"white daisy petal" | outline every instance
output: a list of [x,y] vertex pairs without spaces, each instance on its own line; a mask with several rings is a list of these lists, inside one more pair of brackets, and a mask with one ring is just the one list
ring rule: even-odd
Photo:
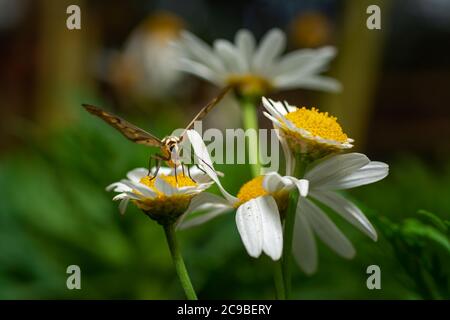
[[162,193],[167,196],[171,196],[175,194],[178,194],[179,192],[176,187],[171,186],[170,184],[163,179],[158,176],[155,179],[155,181],[154,185],[156,189]]
[[314,50],[317,52],[314,56],[313,60],[303,66],[305,67],[302,68],[302,72],[308,73],[308,74],[320,72],[325,70],[326,66],[329,62],[331,60],[336,56],[337,52],[336,48],[331,46],[327,46]]
[[230,206],[228,202],[224,199],[223,198],[211,193],[205,192],[196,196],[192,199],[189,207],[187,211],[190,212],[196,211],[204,205],[207,204],[219,204],[223,205]]
[[[156,174],[156,170],[158,169],[158,173],[160,175],[174,176],[175,175],[175,171],[173,168],[165,167],[161,166],[159,169],[157,167],[153,167],[151,170],[151,174],[154,175]],[[181,172],[181,167],[177,168],[177,172]]]
[[292,72],[292,70],[297,70],[301,68],[312,60],[316,54],[316,50],[312,49],[301,49],[303,50],[298,50],[290,52],[284,55],[276,65],[273,76],[276,76],[284,74],[288,72]]
[[128,197],[129,196],[125,193],[121,193],[119,194],[115,196],[114,196],[112,200],[114,201],[121,200]]
[[313,203],[307,199],[303,198],[299,202],[300,208],[304,208],[303,212],[307,218],[312,228],[319,238],[334,251],[341,256],[347,258],[352,258],[355,254],[355,250],[352,244],[347,238],[335,225],[322,210]]
[[198,159],[199,165],[210,177],[217,185],[221,192],[228,201],[232,204],[236,203],[238,201],[236,197],[233,196],[226,191],[221,184],[216,172],[215,171],[210,157],[207,149],[200,135],[194,130],[188,130],[186,134],[188,138],[192,145],[195,155]]
[[[303,63],[298,66],[293,66],[287,70],[283,73],[279,73],[277,77],[275,77],[275,82],[283,82],[289,79],[298,79],[316,74],[321,72],[325,70],[327,65],[331,59],[335,57],[336,53],[336,49],[333,47],[325,47],[318,49],[314,50],[314,54],[308,60],[306,64],[305,61],[300,61]],[[280,71],[279,67],[275,70]]]
[[290,112],[297,110],[297,107],[289,105],[286,101],[280,102],[282,101],[275,101],[271,99],[267,99],[266,97],[262,97],[263,106],[265,107],[267,111],[269,111],[270,115],[277,118],[280,122],[285,120],[285,115]]
[[320,189],[335,190],[340,190],[353,188],[359,186],[370,184],[381,180],[385,178],[388,174],[389,170],[389,166],[382,162],[371,161],[370,163],[355,171],[347,175],[333,181],[330,181],[320,186]]
[[122,199],[119,205],[119,211],[121,215],[124,215],[125,213],[130,199],[129,198],[125,198],[123,199]]
[[309,181],[305,179],[296,179],[295,184],[296,185],[298,190],[301,197],[305,197],[308,195],[309,189]]
[[215,72],[224,72],[225,69],[221,60],[216,56],[208,45],[200,39],[191,33],[184,30],[181,34],[182,39],[184,40],[183,43],[184,46],[191,54],[197,61],[201,61],[210,69]]
[[[214,218],[234,209],[226,200],[222,198],[210,193],[204,192],[194,197],[191,201],[190,205],[185,214],[181,217],[177,223],[177,229],[181,230],[193,227],[204,223]],[[206,212],[200,215],[193,218],[189,218],[189,215],[193,212]]]
[[[189,176],[196,182],[200,184],[204,183],[208,183],[211,182],[211,178],[197,167],[193,167],[189,168]],[[223,173],[219,172],[216,172],[218,176],[223,176]],[[186,174],[188,174],[187,171]]]
[[217,174],[213,168],[213,164],[206,146],[203,141],[201,135],[196,131],[191,129],[186,132],[186,134],[193,148],[195,156],[197,157],[199,162],[198,164],[202,169],[205,168],[209,170],[211,174],[210,175],[217,179]]
[[297,110],[298,108],[295,106],[291,105],[285,100],[284,99],[283,103],[285,107],[288,111],[289,112],[293,112]]
[[282,176],[280,175],[276,172],[269,172],[264,176],[263,181],[263,188],[270,193],[276,192],[281,190],[284,189],[289,190],[295,187],[297,179],[293,177],[287,176]]
[[229,206],[210,204],[211,205],[206,205],[201,209],[209,212],[206,213],[201,215],[194,218],[188,219],[184,221],[177,226],[177,229],[182,230],[198,226],[207,222],[230,211],[231,210]]
[[245,71],[249,71],[250,69],[251,63],[251,59],[253,55],[255,48],[255,40],[251,32],[245,29],[242,29],[237,32],[235,37],[235,41],[237,48],[239,51],[245,62]]
[[341,216],[368,236],[375,241],[377,240],[377,233],[373,226],[360,209],[355,205],[340,195],[334,192],[330,191],[312,191],[310,196],[326,205],[332,209]]
[[263,251],[270,257],[275,261],[279,259],[282,255],[283,243],[283,235],[282,226],[278,209],[277,203],[272,196],[266,196],[254,199],[259,209],[258,209],[261,214],[262,220],[263,246]]
[[139,200],[143,198],[144,196],[140,194],[136,194],[135,192],[124,192],[127,196],[129,198],[135,200]]
[[282,116],[288,113],[287,112],[284,108],[282,103],[279,103],[265,97],[262,97],[262,100],[264,108],[274,117],[280,121],[282,121],[286,118]]
[[265,173],[263,180],[263,184],[262,182],[263,189],[270,193],[273,193],[278,191],[284,187],[283,177],[276,172],[270,172],[266,174]]
[[236,213],[236,221],[237,227],[243,243],[249,255],[255,258],[259,257],[261,255],[263,246],[263,238],[262,215],[259,207],[256,200],[254,199],[246,202],[239,206]]
[[[282,124],[279,120],[275,118],[270,114],[268,112],[264,111],[263,114],[265,117],[272,121],[273,125],[278,127],[282,126]],[[280,137],[282,136],[277,135]]]
[[[135,193],[126,191],[126,192],[121,193],[113,197],[113,201],[121,200],[127,198],[128,198],[136,200],[142,199],[140,198],[143,197]],[[115,192],[117,192],[116,190]]]
[[318,259],[317,250],[317,246],[312,229],[304,213],[298,207],[296,213],[296,217],[294,226],[293,243],[292,245],[294,258],[297,263],[305,273],[309,274],[313,274],[317,269]]
[[222,79],[220,75],[215,72],[211,69],[204,65],[195,61],[185,58],[181,58],[177,66],[181,70],[195,75],[217,85],[222,85]]
[[198,193],[205,189],[209,187],[209,185],[207,184],[203,184],[201,185],[200,185],[176,187],[177,193],[178,194],[193,194]]
[[349,153],[347,154],[333,155],[321,161],[311,169],[307,171],[304,178],[310,181],[311,186],[315,189],[320,187],[325,184],[334,182],[350,174],[371,162],[365,155],[358,153]]
[[342,87],[341,83],[337,80],[330,77],[322,76],[299,76],[297,77],[293,77],[280,79],[276,79],[274,82],[275,86],[280,89],[286,89],[284,90],[299,88],[319,90],[330,92],[338,92],[342,91]]
[[137,168],[127,173],[127,178],[133,182],[135,183],[139,183],[142,178],[148,174],[148,169],[142,168]]
[[106,187],[106,191],[112,191],[121,193],[122,192],[131,192],[132,190],[132,188],[127,185],[124,184],[120,182],[116,182],[111,184]]
[[293,174],[295,165],[295,158],[286,140],[280,133],[278,128],[274,128],[279,141],[282,147],[285,158],[286,164],[285,171],[285,175],[290,176]]
[[246,64],[243,58],[230,42],[226,40],[220,39],[214,42],[214,48],[216,53],[221,57],[225,64],[228,71],[232,73],[241,73],[245,72]]
[[253,60],[253,67],[257,72],[265,74],[272,63],[275,58],[285,49],[286,39],[285,34],[281,30],[277,29],[271,29],[263,38],[259,46],[254,55]]
[[269,112],[271,112],[273,115],[275,117],[286,126],[291,129],[297,128],[294,124],[285,117],[285,115],[291,112],[297,111],[297,107],[292,106],[287,103],[288,102],[275,101],[271,99],[267,99],[269,100],[264,103],[263,99],[263,104]]
[[124,180],[124,179],[120,182],[128,186],[131,190],[135,190],[142,194],[144,197],[148,197],[152,198],[156,196],[157,195],[156,192],[155,192],[147,186],[141,183],[134,183],[128,180]]

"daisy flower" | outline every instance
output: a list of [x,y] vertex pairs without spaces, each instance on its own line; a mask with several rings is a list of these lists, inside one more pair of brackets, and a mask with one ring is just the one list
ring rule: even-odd
[[[113,191],[119,193],[112,199],[116,201],[120,199],[119,210],[121,214],[125,213],[128,203],[131,201],[149,217],[163,225],[175,223],[181,215],[186,212],[192,199],[212,185],[213,183],[208,177],[204,175],[196,168],[190,169],[192,179],[187,175],[179,174],[175,177],[173,168],[161,167],[156,177],[152,174],[148,175],[148,169],[142,168],[137,168],[129,172],[126,179],[113,183],[106,188],[107,191]],[[157,170],[153,167],[152,171],[153,173]],[[181,172],[180,169],[176,172]]]
[[293,241],[293,254],[297,263],[308,275],[316,271],[318,262],[315,235],[319,238],[328,246],[339,255],[345,258],[351,258],[356,254],[353,245],[316,203],[320,203],[330,208],[373,240],[377,241],[377,234],[374,228],[359,208],[336,191],[348,189],[376,182],[388,176],[388,165],[382,162],[370,161],[365,155],[358,153],[348,153],[350,154],[335,155],[325,158],[312,167],[307,169],[304,176],[301,180],[291,176],[281,176],[277,173],[270,173],[265,176],[262,187],[270,193],[275,193],[281,190],[291,189],[297,184],[305,179],[309,184],[309,188],[300,193],[295,214],[295,219]]
[[112,200],[120,200],[119,209],[123,215],[130,200],[148,216],[157,222],[163,227],[168,245],[176,271],[187,298],[191,300],[196,300],[197,296],[192,284],[182,256],[179,247],[176,235],[176,225],[184,213],[186,213],[192,201],[213,183],[207,176],[202,174],[194,168],[190,172],[190,177],[183,174],[173,175],[176,171],[172,168],[167,168],[163,167],[158,170],[156,167],[151,170],[152,175],[150,177],[148,170],[144,168],[138,168],[128,172],[127,179],[123,179],[108,186],[107,190],[119,193]]
[[[281,217],[287,208],[289,194],[288,189],[281,188],[273,192],[269,192],[263,188],[263,176],[259,176],[244,184],[240,189],[236,197],[228,193],[222,186],[214,169],[206,147],[198,133],[191,129],[187,135],[193,146],[195,155],[202,160],[201,167],[218,186],[224,198],[208,193],[204,193],[199,196],[189,209],[187,214],[180,220],[179,228],[186,228],[201,224],[226,212],[236,210],[236,225],[245,248],[250,256],[257,258],[263,252],[274,260],[280,259],[283,248],[283,235]],[[304,196],[306,181],[302,180],[295,181]],[[190,212],[198,212],[205,213],[193,218],[186,218]]]
[[211,47],[194,35],[186,31],[182,32],[180,41],[176,43],[183,53],[183,57],[180,61],[180,69],[204,79],[220,87],[232,85],[236,88],[238,95],[247,96],[260,96],[276,89],[289,89],[300,88],[330,91],[339,91],[341,87],[340,83],[334,79],[319,74],[328,68],[328,62],[336,56],[336,50],[332,47],[325,47],[318,49],[308,49],[293,51],[281,57],[286,45],[286,36],[280,29],[273,29],[267,32],[258,46],[253,35],[250,31],[243,29],[236,32],[235,43],[222,39],[217,39]]
[[286,102],[278,102],[262,97],[263,105],[266,110],[264,114],[267,118],[271,120],[275,128],[279,130],[279,136],[283,143],[285,140],[290,149],[296,154],[301,154],[306,155],[312,160],[324,157],[329,154],[352,148],[352,144],[354,140],[347,136],[338,122],[336,117],[331,116],[326,112],[320,112],[316,108],[308,109],[304,107],[300,108],[290,105]]

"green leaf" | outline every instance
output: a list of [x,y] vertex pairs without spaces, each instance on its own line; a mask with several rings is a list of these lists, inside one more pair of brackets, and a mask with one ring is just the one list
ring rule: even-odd
[[445,221],[443,220],[435,214],[434,214],[430,212],[422,209],[417,212],[420,216],[425,218],[430,222],[433,224],[443,232],[446,233],[448,232],[448,221]]
[[413,237],[418,238],[427,239],[439,245],[444,249],[450,254],[450,243],[448,237],[444,234],[432,226],[426,225],[419,221],[415,219],[407,219],[404,223],[402,230],[402,232],[405,236],[409,238]]

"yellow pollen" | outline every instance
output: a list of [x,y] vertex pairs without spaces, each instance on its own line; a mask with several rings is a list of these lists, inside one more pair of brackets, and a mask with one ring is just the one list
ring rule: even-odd
[[256,198],[260,196],[264,196],[269,194],[263,187],[263,176],[259,176],[249,181],[242,186],[239,191],[237,197],[239,200],[237,206],[250,200]]
[[248,95],[259,95],[267,93],[269,91],[271,91],[273,86],[271,84],[268,80],[262,77],[256,75],[250,74],[244,74],[240,75],[239,74],[235,75],[228,76],[227,83],[230,85],[235,87],[240,93]]
[[263,188],[263,182],[264,176],[259,176],[244,184],[240,189],[238,193],[237,197],[239,201],[235,205],[236,208],[242,204],[246,202],[261,196],[271,195],[275,200],[279,209],[279,213],[283,215],[287,207],[288,202],[289,192],[284,190],[278,191],[274,193],[270,193]]
[[[183,175],[177,175],[176,179],[175,176],[159,175],[158,177],[162,179],[169,184],[174,187],[178,187],[195,186],[197,185],[197,183],[188,177],[187,177]],[[149,176],[144,176],[139,182],[149,187],[155,191],[157,191],[154,185],[156,180]]]
[[315,108],[309,109],[302,107],[293,112],[288,113],[285,117],[289,120],[297,127],[305,130],[309,132],[313,135],[324,139],[337,141],[343,143],[347,141],[348,137],[343,131],[341,125],[337,122],[337,118],[329,115],[328,112],[319,112],[319,110]]

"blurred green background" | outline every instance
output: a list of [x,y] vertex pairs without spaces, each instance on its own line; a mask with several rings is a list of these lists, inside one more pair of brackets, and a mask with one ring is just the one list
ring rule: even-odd
[[[82,110],[81,103],[92,103],[104,106],[161,137],[186,124],[190,117],[219,90],[198,79],[171,71],[173,60],[164,59],[168,40],[176,38],[181,27],[190,30],[209,43],[218,37],[231,39],[239,28],[244,27],[253,31],[258,38],[272,27],[280,27],[288,36],[288,50],[334,44],[340,51],[329,73],[344,83],[344,91],[337,95],[298,90],[273,94],[274,98],[284,98],[292,104],[314,106],[337,115],[345,130],[355,140],[356,150],[367,153],[370,158],[390,163],[390,175],[384,181],[349,192],[349,196],[362,208],[379,232],[379,241],[374,243],[330,212],[332,217],[357,248],[357,257],[348,262],[321,245],[318,273],[308,278],[298,268],[294,278],[294,297],[302,299],[449,299],[450,257],[449,232],[450,206],[450,3],[444,0],[382,1],[301,1],[242,1],[235,4],[228,1],[102,1],[0,0],[0,195],[0,299],[48,299],[53,298],[110,299],[161,299],[184,298],[173,268],[161,228],[131,205],[123,217],[104,187],[122,178],[129,169],[147,165],[150,149],[130,143],[114,130]],[[186,263],[200,299],[239,298],[273,299],[272,265],[267,257],[256,260],[248,257],[237,233],[232,213],[198,228],[181,232],[179,236]],[[223,102],[211,115],[203,127],[240,127],[239,110]],[[228,178],[222,179],[227,189],[235,193],[245,177],[250,178],[249,168],[243,165],[218,165]],[[366,7],[376,3],[382,8],[382,30],[371,31],[366,28]],[[66,267],[73,264],[79,265],[82,272],[82,290],[67,290],[66,285]],[[82,14],[82,30],[66,29],[66,7],[78,3]],[[381,267],[382,290],[368,290],[366,268],[373,263]],[[269,127],[269,123],[261,117],[261,127]]]

